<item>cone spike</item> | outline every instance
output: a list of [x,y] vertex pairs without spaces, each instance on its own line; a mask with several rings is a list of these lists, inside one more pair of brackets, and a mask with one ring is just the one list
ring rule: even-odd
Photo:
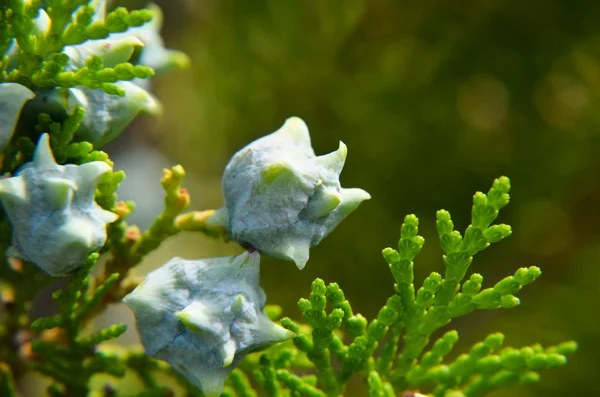
[[43,168],[47,168],[55,166],[56,164],[50,145],[50,141],[48,133],[43,133],[40,137],[35,150],[33,157],[33,161],[36,167]]
[[202,391],[205,397],[219,397],[223,392],[224,385],[226,374],[221,371],[209,371],[207,372],[199,372],[197,376],[200,382]]
[[247,264],[251,257],[250,253],[248,251],[244,251],[243,253],[234,257],[231,258],[233,259],[229,262],[233,267],[240,268]]
[[236,316],[242,313],[243,312],[245,300],[243,295],[239,294],[235,299],[231,307],[231,312]]
[[334,190],[323,190],[313,196],[309,201],[306,209],[307,215],[310,219],[317,219],[328,214],[334,210],[341,203],[342,199],[342,195]]
[[0,199],[9,201],[13,204],[27,201],[27,193],[26,184],[23,178],[19,176],[20,177],[13,177],[4,179],[0,179]]
[[293,169],[287,164],[283,162],[279,162],[268,166],[262,170],[262,174],[264,182],[268,185],[272,183],[278,179],[287,182],[297,179]]
[[4,149],[11,139],[15,131],[14,131],[23,107],[27,101],[35,97],[35,93],[28,88],[20,84],[16,83],[2,82],[0,86],[0,152]]
[[102,210],[99,214],[101,220],[106,223],[112,223],[116,221],[119,217],[118,215],[110,211],[104,210]]
[[151,94],[147,92],[145,96],[141,95],[140,97],[144,100],[143,105],[140,110],[144,113],[155,116],[159,116],[162,112],[162,107],[158,99]]
[[82,246],[87,248],[92,246],[92,239],[93,231],[89,223],[83,220],[77,218],[73,218],[66,223],[57,233],[61,235],[61,239],[65,243],[69,244],[74,244]]
[[217,347],[217,353],[223,362],[223,369],[231,365],[234,359],[237,347],[236,343],[234,339],[230,337],[226,342],[222,344]]
[[78,190],[76,183],[69,179],[56,177],[54,178],[49,178],[44,181],[44,187],[47,193],[48,199],[52,202],[56,209],[64,209],[70,204],[73,196],[73,192]]
[[175,317],[184,324],[184,326],[193,332],[203,333],[211,329],[211,325],[210,316],[206,313],[207,307],[200,302],[194,301],[182,310],[174,313]]
[[370,194],[363,190],[359,188],[352,188],[348,189],[342,189],[342,202],[340,205],[339,209],[344,215],[347,215],[353,211],[358,207],[360,203],[371,198]]
[[297,117],[289,117],[285,122],[281,128],[274,133],[275,134],[280,136],[284,136],[288,139],[292,140],[295,144],[306,146],[311,146],[311,142],[308,128],[305,122],[301,118]]
[[86,163],[78,167],[77,171],[79,174],[77,178],[80,188],[77,198],[83,200],[87,201],[89,200],[93,201],[95,194],[97,185],[102,175],[112,170],[112,169],[107,163],[99,161],[93,161],[95,162]]
[[302,270],[305,266],[309,258],[309,251],[310,245],[308,240],[294,240],[292,241],[286,242],[281,251],[285,259],[291,260],[295,263],[299,270]]
[[256,337],[257,341],[264,345],[287,340],[293,338],[297,336],[294,332],[290,331],[271,321],[264,315],[259,315],[259,324]]
[[345,144],[341,141],[340,141],[338,149],[335,151],[325,155],[319,156],[316,159],[317,163],[329,170],[333,171],[336,175],[340,175],[344,166],[347,155],[347,148]]
[[86,163],[79,166],[78,170],[80,177],[79,179],[84,181],[88,184],[95,186],[102,175],[112,170],[112,168],[106,163],[102,161],[95,161]]

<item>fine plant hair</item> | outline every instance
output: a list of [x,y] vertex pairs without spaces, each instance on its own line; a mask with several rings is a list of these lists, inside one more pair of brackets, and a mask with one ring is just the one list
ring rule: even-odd
[[[233,156],[223,175],[225,206],[218,210],[187,211],[191,198],[184,186],[185,169],[179,164],[165,170],[160,180],[164,191],[164,209],[144,232],[126,222],[136,203],[120,201],[116,190],[126,179],[100,147],[118,136],[139,113],[159,114],[160,103],[149,91],[148,79],[158,73],[188,66],[189,60],[182,52],[164,48],[159,33],[162,13],[157,6],[131,11],[119,7],[107,12],[105,0],[7,0],[0,8],[0,199],[4,208],[0,216],[0,361],[0,396],[20,396],[17,384],[31,371],[45,376],[47,396],[227,396],[231,397],[338,396],[346,394],[350,380],[360,377],[370,397],[414,396],[479,397],[497,389],[539,382],[541,370],[564,365],[578,347],[572,340],[552,346],[503,347],[504,334],[492,333],[453,359],[448,359],[460,337],[449,325],[453,319],[479,310],[510,309],[520,305],[518,292],[541,276],[540,267],[523,267],[493,285],[484,287],[482,275],[469,270],[477,254],[513,234],[510,225],[494,223],[509,201],[510,181],[506,176],[495,179],[487,193],[477,192],[473,197],[470,225],[463,231],[456,230],[449,212],[441,209],[435,214],[443,267],[416,283],[413,270],[425,241],[419,234],[419,219],[413,214],[403,218],[397,248],[384,248],[381,266],[388,265],[394,292],[371,320],[355,312],[338,283],[316,279],[298,305],[303,318],[291,319],[259,287],[258,272],[261,255],[310,267],[309,252],[370,195],[359,188],[342,188],[338,180],[348,153],[343,143],[331,154],[315,156],[305,123],[291,116],[279,130],[244,147]],[[186,232],[239,243],[246,252],[234,257],[187,260],[176,257],[144,278],[129,273],[168,238]],[[145,349],[118,346],[113,342],[128,329],[124,323],[96,329],[92,321],[107,308],[124,300],[136,315],[137,328]],[[32,319],[32,301],[56,280],[63,280],[52,295],[57,314]]]

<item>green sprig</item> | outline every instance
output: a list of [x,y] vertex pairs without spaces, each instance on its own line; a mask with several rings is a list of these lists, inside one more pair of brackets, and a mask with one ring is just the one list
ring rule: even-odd
[[8,397],[16,397],[16,392],[13,379],[12,372],[9,366],[4,363],[0,363],[0,395]]
[[[477,309],[514,308],[521,302],[515,295],[525,286],[534,282],[542,273],[537,266],[518,269],[513,276],[506,277],[490,288],[482,289],[483,277],[475,272],[463,281],[476,253],[512,234],[510,227],[503,224],[491,225],[508,201],[509,182],[507,178],[499,178],[494,183],[488,194],[478,193],[474,196],[471,224],[463,234],[455,230],[449,213],[442,210],[437,213],[437,226],[444,255],[445,275],[434,272],[429,275],[417,292],[414,283],[414,259],[423,247],[424,239],[418,235],[418,218],[413,215],[407,216],[402,226],[398,249],[387,248],[382,252],[395,280],[395,293],[378,313],[377,318],[370,321],[355,313],[338,284],[332,283],[326,287],[321,278],[314,281],[308,299],[301,299],[298,304],[310,329],[310,333],[288,318],[282,319],[282,325],[299,335],[292,341],[297,349],[306,353],[316,369],[316,386],[326,395],[339,395],[352,376],[359,375],[367,382],[370,396],[392,396],[398,391],[419,389],[434,385],[434,396],[477,397],[497,388],[530,383],[539,380],[538,370],[562,365],[566,362],[565,355],[575,351],[576,344],[569,342],[545,349],[538,345],[520,349],[507,348],[500,350],[504,337],[499,333],[488,336],[484,341],[473,346],[468,354],[462,354],[453,363],[445,364],[444,359],[454,348],[458,340],[458,333],[450,329],[426,350],[433,333],[456,317],[468,314]],[[277,379],[299,396],[302,378],[293,378],[288,368],[282,368]],[[269,385],[268,378],[274,383],[273,372],[276,368],[274,363],[265,360],[258,378],[261,384]],[[344,339],[336,334],[340,331],[351,337],[349,346],[344,345]],[[378,357],[374,357],[380,340],[384,341]],[[307,389],[306,395],[311,395],[319,390]],[[280,390],[282,384],[278,384],[271,390]],[[327,308],[329,304],[333,309],[328,315]],[[333,360],[339,360],[339,366],[333,365]],[[402,338],[401,350],[398,343]]]
[[[41,1],[26,2],[22,0],[10,0],[9,5],[10,12],[3,11],[0,18],[8,23],[3,24],[4,40],[0,43],[1,55],[5,54],[10,43],[11,34],[19,46],[19,67],[8,74],[3,72],[1,81],[10,81],[26,85],[30,88],[48,89],[56,87],[67,88],[77,86],[94,89],[101,89],[107,93],[122,96],[125,92],[113,83],[119,81],[150,77],[154,73],[151,68],[123,63],[112,68],[104,68],[101,61],[97,56],[86,60],[86,66],[75,70],[65,71],[70,59],[63,50],[68,46],[79,45],[88,40],[104,39],[112,33],[122,33],[133,27],[139,27],[150,21],[154,14],[148,9],[130,11],[121,7],[114,10],[102,18],[94,18],[98,12],[89,0],[79,0],[50,2],[44,7]],[[35,32],[35,20],[42,8],[50,19],[48,32]],[[7,61],[3,61],[2,66],[4,71]]]
[[98,331],[89,336],[83,336],[81,332],[85,318],[108,290],[111,281],[107,281],[94,289],[90,289],[90,274],[98,259],[99,255],[95,253],[90,255],[87,259],[71,278],[66,288],[53,292],[53,299],[61,313],[57,315],[38,319],[32,323],[30,327],[32,331],[37,332],[54,328],[63,329],[67,342],[65,346],[41,339],[33,341],[32,346],[33,352],[44,360],[33,365],[34,369],[52,377],[63,385],[66,391],[73,395],[87,395],[89,378],[96,373],[107,373],[113,376],[123,376],[125,372],[123,365],[117,356],[107,354],[95,351],[94,347],[101,343],[115,338],[124,333],[127,328],[124,324],[117,324]]

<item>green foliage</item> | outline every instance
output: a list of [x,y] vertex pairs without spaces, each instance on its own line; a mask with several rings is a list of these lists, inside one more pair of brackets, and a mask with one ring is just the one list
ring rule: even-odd
[[107,373],[118,377],[124,375],[125,370],[123,365],[116,356],[95,352],[95,345],[117,337],[124,333],[127,328],[124,324],[117,324],[98,331],[88,336],[82,336],[84,320],[87,316],[100,302],[103,297],[118,278],[117,273],[94,288],[90,285],[90,272],[98,260],[99,254],[92,254],[70,279],[68,286],[55,292],[52,297],[59,310],[59,314],[49,317],[43,317],[32,322],[30,327],[32,331],[38,333],[49,330],[58,330],[65,340],[63,344],[55,340],[46,341],[41,338],[32,342],[32,351],[37,356],[39,361],[32,363],[32,368],[52,378],[62,386],[50,386],[55,390],[60,390],[63,395],[87,395],[89,391],[87,387],[90,378],[97,373]]
[[[85,66],[72,70],[65,70],[69,64],[69,56],[64,51],[65,47],[81,44],[89,40],[104,39],[112,33],[121,33],[149,22],[152,18],[152,13],[148,10],[128,11],[124,8],[118,8],[104,16],[105,11],[88,0],[50,1],[47,6],[43,6],[41,1],[26,2],[22,0],[9,0],[7,9],[3,9],[2,18],[7,22],[3,31],[1,53],[4,54],[13,37],[18,46],[17,53],[19,67],[7,72],[8,58],[2,63],[0,82],[16,82],[33,89],[66,88],[78,86],[93,89],[100,89],[109,94],[123,96],[124,91],[112,83],[120,81],[149,77],[153,75],[152,69],[139,65],[135,66],[127,62],[118,64],[114,67],[104,67],[102,57],[93,56],[86,60]],[[41,9],[49,21],[44,23],[44,16],[39,17]],[[46,25],[47,29],[40,29],[39,24]]]
[[[545,348],[538,344],[520,348],[502,348],[504,335],[493,333],[458,357],[450,359],[459,337],[454,329],[435,336],[454,319],[478,310],[509,309],[521,304],[515,294],[542,275],[538,266],[525,267],[483,290],[483,277],[477,273],[468,274],[475,255],[512,234],[511,226],[493,223],[509,200],[510,181],[504,177],[495,180],[487,194],[479,192],[474,195],[470,224],[463,233],[455,229],[449,212],[438,210],[436,226],[443,255],[444,273],[432,272],[419,287],[415,286],[414,265],[425,241],[418,233],[419,219],[414,215],[405,216],[397,249],[387,248],[382,251],[394,281],[394,294],[388,298],[375,317],[370,320],[355,312],[338,284],[315,279],[308,297],[298,302],[304,323],[282,318],[281,324],[298,335],[293,339],[251,354],[227,378],[224,396],[319,397],[344,395],[352,378],[361,378],[371,397],[389,397],[415,389],[435,397],[477,397],[499,388],[536,382],[542,369],[562,366],[577,347],[573,341]],[[49,396],[112,395],[120,390],[109,385],[133,371],[143,389],[130,395],[143,397],[168,395],[179,387],[190,397],[202,394],[166,364],[134,351],[109,352],[106,345],[126,332],[125,324],[114,324],[98,330],[89,325],[97,314],[132,290],[141,281],[128,273],[167,239],[182,232],[198,232],[227,240],[227,233],[214,210],[185,212],[191,201],[189,194],[182,186],[185,171],[180,165],[165,170],[161,181],[165,195],[163,210],[145,232],[125,221],[135,207],[135,203],[118,201],[117,189],[126,176],[122,171],[109,172],[99,180],[94,198],[102,208],[118,214],[119,219],[108,226],[108,241],[99,251],[92,254],[52,297],[58,313],[30,321],[32,299],[52,281],[29,263],[1,258],[0,289],[3,310],[0,331],[0,396],[17,396],[15,381],[28,371],[37,371],[53,380],[46,390]],[[106,14],[103,0],[32,1],[10,0],[0,10],[0,83],[17,83],[37,92],[76,88],[92,91],[86,101],[100,92],[119,97],[130,95],[119,83],[154,76],[152,67],[133,62],[135,45],[130,43],[115,56],[73,54],[74,49],[148,23],[156,12],[118,8]],[[113,165],[108,155],[76,135],[96,109],[80,105],[63,114],[30,109],[19,118],[15,115],[16,134],[9,136],[2,150],[1,171],[5,177],[16,172],[32,158],[38,136],[47,132],[58,164],[81,164],[98,160]],[[9,246],[11,227],[4,214],[0,218],[0,244],[4,251]],[[264,310],[271,319],[279,318],[282,308],[270,305]],[[96,380],[103,374],[112,379],[98,387]],[[107,256],[100,269],[95,269],[101,253]],[[112,111],[113,102],[107,100],[101,104]],[[181,55],[172,54],[182,66],[185,62]],[[178,385],[164,384],[165,375]],[[353,24],[351,14],[341,26]],[[319,11],[333,18],[324,7]]]
[[[566,356],[575,352],[577,346],[573,341],[545,348],[538,344],[520,348],[501,348],[505,337],[500,333],[491,334],[455,359],[448,360],[459,338],[458,331],[448,330],[431,343],[432,335],[456,317],[468,314],[477,309],[506,309],[515,307],[519,301],[514,295],[523,287],[535,281],[541,274],[538,267],[522,268],[489,288],[482,289],[483,277],[475,272],[464,281],[475,254],[510,234],[510,226],[492,224],[501,208],[508,204],[509,180],[503,177],[496,180],[487,195],[478,192],[474,197],[471,223],[463,235],[454,229],[449,213],[439,210],[437,225],[444,256],[445,276],[435,272],[428,276],[417,291],[414,285],[414,260],[424,244],[424,239],[418,235],[418,218],[408,214],[401,228],[401,235],[397,249],[387,248],[382,252],[395,280],[395,292],[371,321],[354,312],[350,303],[337,283],[326,284],[321,278],[314,281],[308,299],[300,299],[298,303],[306,325],[295,322],[286,317],[280,321],[283,326],[297,334],[296,338],[251,355],[228,378],[223,396],[303,396],[318,397],[343,395],[349,382],[355,375],[363,379],[372,397],[394,396],[399,392],[418,389],[434,397],[477,397],[499,388],[529,384],[540,380],[539,370],[565,365]],[[281,314],[280,308],[270,306],[267,310],[273,320]],[[147,385],[157,386],[148,380]]]
[[93,150],[93,145],[86,141],[78,142],[74,142],[74,135],[85,117],[86,109],[82,107],[76,107],[71,115],[61,122],[56,121],[48,114],[40,112],[37,116],[37,122],[32,130],[35,135],[29,136],[20,136],[14,143],[7,146],[4,151],[4,163],[2,167],[5,171],[10,172],[25,163],[31,160],[35,147],[35,142],[41,133],[46,132],[50,133],[50,140],[53,153],[57,163],[62,164],[68,163],[81,164],[93,161],[104,161],[113,166],[107,154],[101,151],[97,151]]
[[9,367],[5,363],[0,363],[0,392],[2,396],[11,397],[15,397],[16,395],[15,387],[13,381],[12,373]]
[[[380,310],[376,318],[369,322],[361,316],[353,314],[351,306],[336,282],[326,286],[320,278],[314,281],[309,299],[300,299],[299,306],[312,330],[309,336],[288,318],[282,320],[283,326],[299,334],[294,343],[314,365],[319,385],[324,395],[340,395],[352,375],[357,374],[365,379],[371,396],[392,396],[397,391],[432,388],[432,396],[480,396],[497,388],[528,384],[540,380],[537,371],[566,364],[566,356],[576,351],[576,344],[571,341],[555,347],[544,348],[537,344],[519,349],[507,348],[500,350],[504,337],[501,333],[491,335],[452,362],[445,364],[444,360],[451,352],[458,340],[458,333],[453,330],[447,332],[430,345],[431,336],[436,330],[447,325],[454,318],[468,314],[477,309],[508,309],[519,305],[519,300],[513,295],[523,287],[535,281],[541,274],[539,267],[522,268],[489,288],[482,290],[483,277],[475,273],[462,283],[476,254],[511,234],[510,226],[504,224],[492,225],[502,207],[508,204],[510,185],[508,178],[503,177],[496,180],[487,195],[479,192],[474,195],[471,223],[463,235],[455,230],[449,212],[442,210],[438,211],[436,224],[444,254],[445,277],[435,272],[425,279],[422,287],[415,291],[413,261],[423,246],[424,240],[418,233],[418,218],[409,214],[402,225],[398,249],[387,248],[382,252],[395,280],[395,293]],[[284,385],[295,391],[303,384],[300,378],[289,381],[288,375],[282,375],[280,387]],[[380,340],[388,335],[378,356],[374,354]],[[341,327],[347,337],[341,338],[333,332]],[[329,315],[325,310],[328,302],[333,309]],[[403,341],[402,348],[397,354],[400,337]],[[337,360],[340,366],[332,366],[331,360]],[[342,342],[350,336],[350,344]],[[312,390],[302,395],[314,395]]]

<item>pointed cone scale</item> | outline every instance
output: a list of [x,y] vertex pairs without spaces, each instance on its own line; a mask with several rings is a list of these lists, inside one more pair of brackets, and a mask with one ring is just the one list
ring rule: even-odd
[[85,182],[85,183],[95,187],[99,180],[102,175],[112,170],[112,167],[105,162],[101,161],[92,161],[94,162],[84,163],[78,167],[78,172],[80,176],[80,180]]
[[342,189],[342,202],[339,207],[339,211],[345,216],[346,216],[356,209],[360,203],[371,198],[370,194],[363,190],[358,188],[351,188],[349,189]]
[[[137,307],[138,302],[137,295],[133,293],[130,293],[123,297],[122,302],[124,303],[131,308]],[[143,280],[138,286],[138,287],[143,284]]]
[[232,363],[234,359],[237,347],[236,343],[234,339],[230,337],[226,342],[217,346],[217,353],[220,358],[223,362],[222,368],[229,367]]
[[278,136],[284,137],[288,140],[297,145],[306,146],[310,147],[311,143],[310,136],[308,128],[306,124],[303,120],[298,117],[289,117],[285,122],[281,128],[274,133]]
[[[86,140],[93,143],[94,147],[98,148],[115,138],[119,133],[123,131],[138,114],[142,113],[156,115],[160,114],[161,110],[160,105],[156,99],[146,90],[130,81],[120,81],[115,84],[126,93],[123,97],[117,97],[102,93],[92,92],[95,90],[82,89],[82,93],[89,98],[89,104],[85,119],[76,134],[77,138],[82,140]],[[111,117],[100,117],[97,112],[109,114]]]
[[211,312],[211,308],[198,301],[194,301],[182,310],[174,313],[175,317],[185,325],[190,331],[204,334],[209,333],[216,335],[218,335],[223,332],[221,323],[211,320],[214,316]]
[[200,372],[196,374],[202,389],[202,391],[206,397],[219,397],[223,392],[224,385],[225,379],[229,372],[224,372],[225,370],[221,369],[220,371]]
[[153,94],[148,93],[142,108],[141,110],[146,114],[148,114],[154,116],[160,116],[162,113],[162,107],[160,103],[157,98],[152,95]]
[[347,155],[347,148],[345,144],[340,141],[339,148],[335,151],[325,155],[319,156],[316,158],[316,162],[323,167],[333,172],[337,175],[341,174]]
[[243,311],[245,300],[244,296],[240,293],[235,299],[232,305],[231,306],[231,312],[236,316],[242,313]]
[[269,320],[265,315],[261,314],[259,317],[259,321],[257,330],[257,334],[255,336],[257,343],[264,346],[272,343],[284,341],[293,338],[297,336],[295,333],[282,327],[279,325]]
[[22,85],[17,83],[0,83],[0,150],[4,149],[6,145],[12,137],[23,106],[26,102],[35,96],[34,92]]
[[47,168],[57,165],[51,150],[50,143],[49,134],[45,133],[40,136],[33,157],[33,161],[36,167],[41,168]]
[[341,203],[342,199],[341,194],[334,190],[321,190],[313,196],[309,201],[306,210],[306,215],[311,219],[317,219],[330,213]]
[[69,205],[73,196],[73,192],[78,190],[78,186],[70,179],[55,177],[57,178],[49,178],[44,181],[44,188],[48,198],[53,204],[56,209],[64,209]]
[[110,211],[104,210],[99,211],[99,216],[102,221],[106,223],[112,223],[116,221],[119,217],[118,215]]
[[249,269],[253,268],[259,264],[260,260],[260,256],[258,252],[254,251],[250,252],[251,251],[245,251],[239,255],[232,257],[229,266],[236,268],[248,267]]
[[243,253],[232,258],[230,262],[230,266],[235,267],[241,267],[245,265],[248,261],[250,258],[250,253],[247,251],[243,252]]
[[[84,163],[77,168],[77,181],[79,185],[79,192],[76,199],[86,201],[94,199],[96,188],[101,176],[112,169],[107,163],[100,161],[93,161],[95,162]],[[99,218],[103,219],[104,218],[101,214]]]
[[60,239],[63,244],[72,245],[76,245],[88,248],[92,246],[93,234],[93,228],[87,221],[76,218],[73,218],[67,222],[64,226],[60,228],[57,232],[61,237]]
[[[152,310],[156,307],[154,299],[148,299],[144,294],[138,293],[135,291],[123,297],[122,301],[128,306],[135,312],[146,312]],[[136,287],[141,290],[142,286],[146,283],[146,278]]]
[[309,258],[309,251],[310,245],[308,240],[294,240],[290,241],[284,242],[282,248],[279,252],[280,256],[284,259],[290,260],[295,263],[299,270],[302,270],[305,266]]
[[123,81],[118,83],[118,84],[125,92],[124,100],[116,105],[115,110],[119,107],[123,107],[119,111],[119,115],[130,120],[134,118],[140,112],[151,115],[156,116],[160,115],[162,109],[159,102],[154,96],[144,89],[131,82]]
[[68,92],[67,103],[65,106],[68,109],[73,109],[77,106],[83,107],[87,109],[90,105],[90,104],[86,96],[82,90],[75,88],[70,88]]
[[287,164],[282,162],[278,162],[270,165],[266,167],[261,171],[264,182],[268,185],[272,183],[276,180],[285,183],[291,183],[300,178],[296,174],[294,170]]
[[18,203],[25,203],[27,200],[27,195],[26,184],[24,180],[21,176],[16,176],[18,177],[13,177],[4,179],[0,179],[0,200],[4,201],[5,205],[10,204],[14,205]]
[[[86,200],[93,200],[98,182],[104,173],[105,174],[113,169],[107,163],[100,161],[93,161],[95,162],[85,163],[79,166],[77,169],[78,174],[77,179],[79,186],[79,194],[77,195],[77,199]],[[103,220],[105,218],[101,215],[100,215]]]

